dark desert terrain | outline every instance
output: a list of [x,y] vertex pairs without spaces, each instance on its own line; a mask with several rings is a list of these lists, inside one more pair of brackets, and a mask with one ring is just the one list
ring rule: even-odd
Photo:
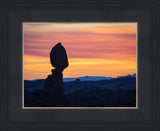
[[[60,105],[62,107],[135,107],[136,105],[136,78],[135,74],[133,75],[123,76],[121,77],[98,80],[88,80],[83,77],[78,78],[68,82],[64,82],[64,86],[65,100],[64,104]],[[24,106],[27,107],[58,107],[60,106],[54,102],[57,100],[52,100],[52,97],[50,97],[42,93],[41,91],[43,88],[44,83],[44,79],[39,79],[37,80],[25,80],[24,83]],[[45,101],[44,98],[45,98],[48,97],[49,101]],[[35,100],[35,94],[38,95]]]

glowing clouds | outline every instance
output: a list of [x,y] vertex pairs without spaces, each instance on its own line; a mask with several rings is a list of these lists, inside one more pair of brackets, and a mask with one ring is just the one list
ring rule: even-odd
[[[76,77],[88,75],[101,76],[109,76],[124,75],[132,73],[136,73],[136,37],[137,23],[23,23],[24,39],[24,79],[32,79],[45,78],[48,72],[48,68],[52,68],[48,65],[49,63],[49,54],[52,47],[57,43],[61,41],[67,52],[70,64],[70,65],[64,73],[64,77]],[[98,71],[97,68],[99,65],[100,69]]]

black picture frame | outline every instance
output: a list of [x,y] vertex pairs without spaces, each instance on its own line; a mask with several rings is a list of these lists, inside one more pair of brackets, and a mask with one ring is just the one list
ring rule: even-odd
[[[103,130],[110,131],[112,130],[117,131],[133,131],[137,130],[154,131],[160,131],[160,99],[159,66],[160,68],[159,62],[160,50],[159,46],[160,26],[159,16],[160,8],[159,0],[133,0],[135,1],[127,0],[104,0],[100,1],[96,0],[71,0],[67,1],[61,0],[18,0],[0,0],[1,6],[0,24],[1,34],[0,54],[1,58],[0,83],[0,127],[1,131],[15,131],[19,130],[28,131],[45,131],[49,130],[56,131],[68,130],[89,131],[99,131]],[[99,110],[87,109],[83,110],[79,109],[62,109],[64,110],[56,109],[22,109],[22,86],[23,58],[22,54],[23,50],[22,43],[22,22],[53,22],[58,22],[138,22],[138,109],[103,109]]]

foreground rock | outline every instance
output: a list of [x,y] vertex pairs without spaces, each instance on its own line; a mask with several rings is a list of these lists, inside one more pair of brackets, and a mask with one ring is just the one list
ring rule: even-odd
[[64,69],[68,66],[68,61],[67,54],[65,48],[60,44],[62,43],[58,43],[57,45],[53,47],[50,53],[50,59],[51,65],[56,69],[52,69],[52,74],[48,76],[45,80],[44,87],[41,89],[37,90],[32,93],[33,95],[33,102],[35,106],[43,106],[61,107],[65,106],[66,101],[65,98],[63,82],[63,75],[62,73]]
[[60,44],[62,43],[58,43],[57,45],[53,47],[50,53],[50,61],[53,67],[54,67],[59,70],[62,70],[63,72],[63,68],[64,70],[67,66],[68,68],[68,59],[65,48]]

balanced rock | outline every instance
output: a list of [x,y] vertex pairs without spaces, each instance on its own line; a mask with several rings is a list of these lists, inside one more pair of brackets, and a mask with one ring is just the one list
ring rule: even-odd
[[63,82],[63,76],[62,72],[68,65],[68,61],[67,54],[65,48],[60,44],[62,43],[59,43],[53,47],[50,53],[50,61],[52,66],[56,68],[54,69],[52,69],[52,74],[48,76],[45,80],[44,86],[43,88],[43,92],[46,97],[45,96],[45,100],[49,107],[50,106],[64,106],[65,104],[65,98]]
[[68,59],[65,48],[60,44],[62,43],[59,43],[53,47],[50,53],[50,61],[53,67],[55,67],[55,68],[63,71],[63,69],[65,69],[68,65]]

